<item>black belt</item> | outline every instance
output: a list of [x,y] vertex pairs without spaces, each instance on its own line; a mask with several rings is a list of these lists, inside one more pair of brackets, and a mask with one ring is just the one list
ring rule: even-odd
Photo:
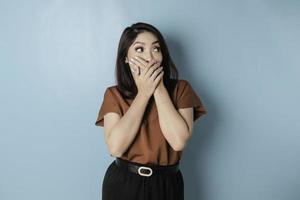
[[144,165],[139,163],[131,162],[127,160],[122,159],[117,157],[115,160],[115,162],[117,165],[118,166],[126,169],[130,171],[131,172],[138,174],[142,176],[150,176],[154,174],[163,173],[176,173],[179,169],[179,162],[175,164],[171,165],[164,166],[160,165],[154,165],[150,164]]

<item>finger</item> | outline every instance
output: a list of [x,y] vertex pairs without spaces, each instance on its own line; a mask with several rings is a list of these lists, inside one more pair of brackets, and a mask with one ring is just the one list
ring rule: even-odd
[[130,69],[135,75],[136,71],[131,67],[130,68]]
[[137,56],[135,56],[134,59],[141,64],[143,69],[145,69],[148,63],[146,60],[141,57]]
[[150,68],[146,73],[145,75],[146,77],[150,77],[154,71],[154,70],[158,70],[157,69],[160,65],[161,64],[157,63],[152,66]]
[[129,62],[133,63],[137,66],[138,66],[143,69],[146,67],[142,64],[136,59],[132,57],[132,59],[131,57]]
[[163,69],[163,67],[161,66],[159,67],[158,68],[158,69],[153,72],[150,78],[153,82],[154,80],[157,76]]
[[[152,60],[148,63],[148,67],[142,71],[142,76],[148,76],[149,78],[149,73],[152,74],[152,73],[154,69],[151,68],[155,67],[158,63],[157,64],[155,60],[154,60]],[[149,72],[149,70],[153,70],[151,71]]]
[[130,67],[132,69],[135,71],[137,71],[138,67],[136,64],[130,61],[128,62],[131,64]]
[[159,82],[160,80],[163,81],[163,79],[164,71],[162,71],[156,78],[154,81],[154,85],[156,86]]
[[136,66],[135,67],[133,63],[131,67],[130,65],[130,70],[135,74],[139,75],[139,71]]
[[159,64],[160,63],[155,63],[154,65],[150,66],[150,67],[146,74],[144,75],[147,77],[151,77],[151,76],[154,72],[155,71],[160,67]]

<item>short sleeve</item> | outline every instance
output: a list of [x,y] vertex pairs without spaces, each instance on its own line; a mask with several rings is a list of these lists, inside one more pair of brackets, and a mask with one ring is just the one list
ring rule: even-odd
[[109,112],[114,112],[120,114],[118,115],[122,115],[122,112],[121,107],[117,100],[115,96],[110,89],[111,88],[107,88],[104,94],[103,100],[100,108],[98,114],[95,124],[97,126],[104,126],[104,115]]
[[178,89],[177,93],[176,104],[177,108],[184,108],[193,107],[194,109],[194,121],[200,117],[201,116],[207,113],[207,111],[202,102],[200,98],[197,94],[193,89],[189,82],[185,80],[179,80],[178,85]]

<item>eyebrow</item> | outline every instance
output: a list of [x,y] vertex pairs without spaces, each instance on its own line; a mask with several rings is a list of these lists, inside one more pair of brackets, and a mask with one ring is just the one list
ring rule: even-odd
[[[145,43],[137,41],[138,42],[136,42],[132,45],[135,45],[137,43],[145,44]],[[157,40],[152,43],[152,44],[160,42]]]

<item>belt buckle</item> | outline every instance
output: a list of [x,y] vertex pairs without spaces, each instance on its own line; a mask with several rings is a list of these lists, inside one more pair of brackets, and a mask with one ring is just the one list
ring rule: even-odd
[[[138,168],[138,173],[142,176],[148,176],[148,177],[152,175],[153,172],[151,168],[149,167],[142,166]],[[142,169],[146,169],[150,171],[150,173],[148,174],[142,173],[141,171]]]

